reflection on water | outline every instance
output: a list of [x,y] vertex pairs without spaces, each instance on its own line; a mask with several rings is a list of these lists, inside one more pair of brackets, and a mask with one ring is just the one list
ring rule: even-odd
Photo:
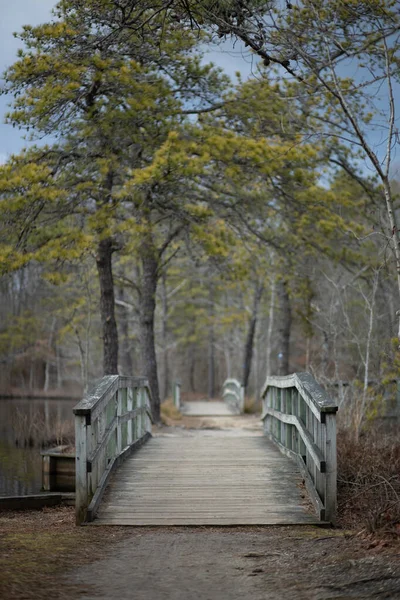
[[73,437],[73,430],[74,426],[72,409],[77,400],[21,399],[0,399],[0,496],[15,495],[22,495],[40,492],[42,483],[40,449],[45,446],[71,442]]

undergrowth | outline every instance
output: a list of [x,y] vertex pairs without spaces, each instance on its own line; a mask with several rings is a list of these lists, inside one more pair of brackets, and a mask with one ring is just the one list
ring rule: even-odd
[[182,419],[182,415],[180,411],[176,408],[172,400],[169,399],[162,403],[160,408],[161,416],[161,420],[165,425],[169,425],[171,421],[178,421]]
[[348,527],[362,529],[370,533],[375,532],[387,532],[400,535],[400,441],[398,436],[384,434],[371,431],[362,434],[358,440],[347,430],[338,432],[338,506],[339,524]]
[[257,400],[253,397],[247,397],[246,395],[244,405],[244,411],[243,409],[244,414],[256,414],[261,412],[261,401]]

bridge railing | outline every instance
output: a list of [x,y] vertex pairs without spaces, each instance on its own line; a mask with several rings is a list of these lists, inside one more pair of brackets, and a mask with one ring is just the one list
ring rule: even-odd
[[244,413],[244,401],[245,397],[244,392],[244,388],[238,380],[231,378],[225,380],[223,385],[222,398],[234,412],[240,413]]
[[180,410],[181,406],[181,383],[178,379],[174,382],[173,391],[173,402],[175,407],[179,410]]
[[95,514],[111,473],[134,449],[145,443],[151,435],[152,415],[150,405],[150,392],[147,379],[134,377],[104,376],[73,410],[75,417],[76,473],[76,524],[93,520]]
[[279,447],[283,452],[297,461],[302,470],[308,491],[321,520],[334,522],[336,513],[337,491],[336,424],[337,406],[309,373],[297,373],[283,377],[271,377],[267,378],[263,394],[263,411],[264,431]]

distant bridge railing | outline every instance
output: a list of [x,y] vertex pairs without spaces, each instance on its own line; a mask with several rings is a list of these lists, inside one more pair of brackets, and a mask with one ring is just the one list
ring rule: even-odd
[[223,385],[222,397],[232,411],[238,413],[244,413],[244,398],[245,400],[244,388],[238,380],[231,378],[226,379]]
[[76,518],[77,524],[93,519],[110,476],[113,471],[134,449],[139,447],[151,437],[151,429],[152,417],[150,405],[150,392],[147,379],[138,377],[125,377],[116,375],[103,377],[100,381],[73,410],[75,416],[76,456]]
[[173,391],[173,402],[175,407],[179,410],[181,409],[181,383],[178,379],[174,382]]
[[263,412],[264,430],[268,437],[274,441],[285,454],[295,459],[301,468],[308,491],[321,520],[334,522],[336,513],[337,493],[336,421],[337,406],[309,373],[297,373],[292,375],[281,377],[268,377],[263,392]]

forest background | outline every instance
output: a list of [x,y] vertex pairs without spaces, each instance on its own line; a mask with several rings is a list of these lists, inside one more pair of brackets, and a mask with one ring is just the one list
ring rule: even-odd
[[[276,3],[270,2],[131,2],[127,0],[63,0],[47,24],[22,29],[18,60],[5,71],[4,90],[12,100],[6,122],[27,134],[26,150],[8,157],[0,171],[1,278],[0,283],[0,390],[4,394],[19,390],[78,394],[102,374],[147,375],[151,381],[155,414],[178,378],[187,394],[216,397],[226,376],[241,379],[248,395],[258,400],[266,375],[308,370],[339,400],[341,420],[357,434],[372,421],[397,414],[400,261],[396,170],[399,33],[398,3],[385,1]],[[255,57],[250,76],[229,78],[203,55],[219,42]]]

